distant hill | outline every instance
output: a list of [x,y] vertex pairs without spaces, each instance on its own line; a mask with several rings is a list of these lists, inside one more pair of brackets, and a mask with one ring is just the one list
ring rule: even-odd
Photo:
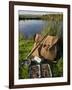
[[28,15],[24,14],[26,15],[21,14],[23,15],[20,14],[19,16],[19,20],[34,19],[38,19],[45,20],[60,20],[60,22],[63,18],[63,14],[50,14],[38,15],[26,14]]

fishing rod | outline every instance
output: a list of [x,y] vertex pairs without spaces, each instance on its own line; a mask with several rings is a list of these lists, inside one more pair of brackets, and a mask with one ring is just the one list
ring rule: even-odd
[[48,35],[48,32],[40,41],[36,46],[28,55],[26,58],[27,60],[31,55],[37,48],[42,42]]

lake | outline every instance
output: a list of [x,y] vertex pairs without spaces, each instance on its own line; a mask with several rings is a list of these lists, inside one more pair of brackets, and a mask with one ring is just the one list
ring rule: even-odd
[[47,23],[47,21],[41,20],[20,20],[19,23],[19,30],[22,34],[23,33],[24,36],[28,38],[34,35],[36,34],[34,33],[39,33],[46,27]]
[[[29,38],[33,36],[37,33],[39,33],[43,30],[48,26],[48,23],[50,26],[50,23],[52,27],[55,22],[51,21],[53,22],[49,22],[46,20],[20,20],[19,23],[19,32],[23,33],[23,34],[25,38]],[[63,26],[62,23],[63,22],[59,23],[59,29],[62,30],[63,30],[62,27]],[[61,32],[62,32],[62,31],[61,30]]]

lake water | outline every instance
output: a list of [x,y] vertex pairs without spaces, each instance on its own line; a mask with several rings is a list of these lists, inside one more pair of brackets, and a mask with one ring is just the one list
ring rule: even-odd
[[34,33],[40,33],[47,24],[47,21],[41,20],[20,20],[19,23],[19,30],[22,34],[23,33],[24,36],[28,38],[34,35],[36,34]]
[[[49,22],[46,20],[20,20],[19,23],[19,32],[23,33],[24,37],[28,38],[31,37],[37,33],[40,33],[43,29],[44,31],[44,27],[45,28],[49,25],[54,26],[52,25],[56,22],[53,22],[55,21]],[[63,25],[61,21],[58,25],[58,31],[60,28],[61,34],[63,30]]]

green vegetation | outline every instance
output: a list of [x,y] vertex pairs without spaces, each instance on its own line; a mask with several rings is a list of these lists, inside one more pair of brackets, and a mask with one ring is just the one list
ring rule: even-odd
[[46,15],[43,15],[42,14],[41,19],[53,21],[62,21],[63,19],[63,14],[50,14]]
[[19,72],[19,78],[22,79],[27,79],[29,76],[28,70],[28,66],[24,65],[20,67]]
[[[51,14],[47,15],[43,15],[39,17],[33,17],[33,19],[36,19],[36,18],[44,20],[48,20],[51,22],[47,23],[49,24],[45,26],[42,31],[41,34],[44,35],[47,33],[49,33],[49,35],[55,35],[59,37],[63,37],[62,29],[63,31],[63,29],[60,25],[62,22],[63,24],[63,15],[61,14],[56,14],[58,15],[53,14],[49,15]],[[33,46],[34,42],[32,37],[29,39],[25,39],[24,35],[21,33],[19,33],[19,61],[21,61],[21,63],[24,59],[25,61],[25,59],[31,50]],[[58,63],[53,65],[52,66],[53,70],[52,68],[53,73],[53,77],[58,77],[63,76],[63,57],[61,57],[58,61]],[[21,79],[28,78],[29,77],[28,70],[28,66],[23,66],[19,68],[19,78]],[[25,16],[19,16],[20,21],[22,19],[26,20],[24,19],[32,19],[31,17],[29,18]],[[54,22],[53,23],[53,24],[50,23]]]
[[34,43],[33,39],[25,39],[23,35],[21,34],[23,33],[20,33],[19,38],[19,59],[20,61],[26,59],[27,55],[28,55],[32,48]]
[[52,68],[53,70],[53,77],[59,77],[63,76],[63,58],[62,57],[59,59],[57,64],[53,64]]
[[[50,35],[55,36],[62,37],[63,33],[63,31],[62,33],[63,27],[60,25],[63,24],[63,15],[62,14],[58,15],[58,14],[55,15],[51,14],[53,15],[44,16],[44,20],[45,19],[49,21],[47,25],[46,23],[46,27],[45,25],[43,32],[42,30],[41,34],[44,35],[47,33]],[[47,19],[47,17],[48,17],[48,18]]]
[[[28,40],[30,39],[25,39],[23,34],[21,32],[19,35],[19,62],[21,62],[26,59],[27,55],[28,55],[32,48],[34,43],[33,39]],[[19,78],[21,79],[28,78],[28,74],[29,76],[28,71],[28,66],[24,65],[20,67],[19,70]]]

